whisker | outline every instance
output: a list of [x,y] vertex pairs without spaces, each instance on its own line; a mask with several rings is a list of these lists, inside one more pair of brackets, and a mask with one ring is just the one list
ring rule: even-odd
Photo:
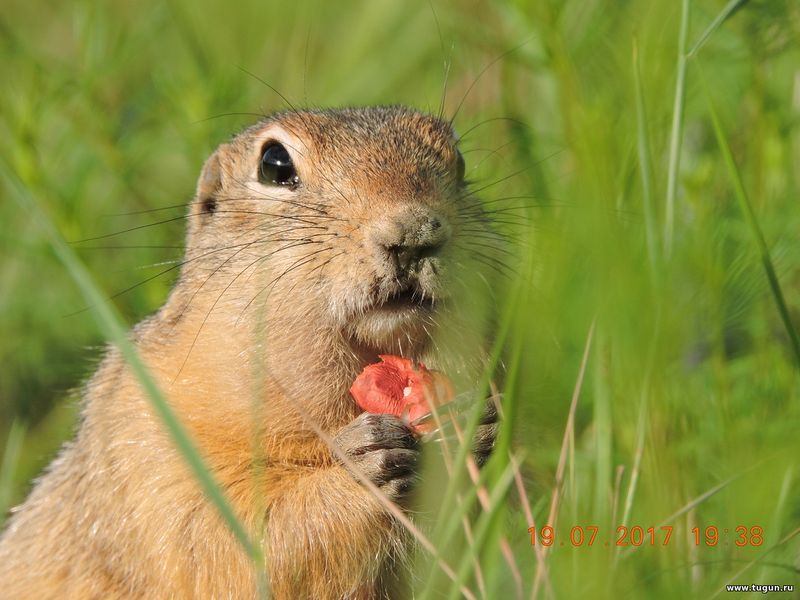
[[453,124],[461,108],[474,87],[485,73],[487,71],[495,64],[507,56],[516,51],[523,46],[528,43],[529,40],[525,40],[520,44],[508,50],[497,57],[484,67],[470,85],[463,96],[450,120],[451,125]]
[[193,125],[203,123],[220,118],[237,116],[250,117],[260,119],[265,119],[269,116],[262,112],[227,112],[225,113],[220,113],[201,119],[192,122]]
[[[489,200],[484,200],[480,203],[485,206],[485,205],[512,200],[533,199],[541,199],[540,197],[533,195],[516,195],[514,196],[507,196],[496,198]],[[550,207],[571,206],[565,203],[560,204],[554,203],[549,199],[542,199],[552,203],[544,204],[534,204],[528,206],[535,207]]]
[[[239,246],[227,246],[219,248],[189,259],[187,259],[172,266],[129,287],[115,293],[109,296],[110,301],[114,299],[164,275],[169,273],[185,265],[215,253],[234,248]],[[92,308],[89,306],[68,314],[64,315],[65,318],[74,316],[82,313]]]
[[521,120],[510,117],[499,116],[501,117],[494,117],[481,121],[475,125],[474,125],[459,135],[461,140],[465,139],[469,133],[482,126],[489,123],[499,121],[507,121],[527,129],[531,129],[530,125]]
[[242,311],[236,323],[238,324],[244,314],[257,297],[265,291],[276,284],[282,278],[290,272],[314,260],[314,256],[322,252],[333,249],[330,247],[325,247],[302,257],[285,270],[257,293],[247,304]]
[[489,222],[495,225],[499,224],[506,225],[513,227],[518,227],[532,224],[528,221],[517,221],[506,219],[491,218],[481,215],[477,215],[466,218],[462,218],[462,222],[467,223],[482,224],[486,224]]
[[137,226],[113,233],[67,242],[71,244],[77,244],[104,239],[147,228],[182,220],[187,218],[186,214],[168,219],[153,223]]
[[187,209],[188,207],[188,202],[184,202],[184,203],[148,209],[119,213],[104,214],[103,217],[110,217],[133,216],[143,214],[147,214],[155,212],[160,212],[168,210]]
[[186,247],[183,245],[106,245],[104,246],[82,246],[77,249],[81,251],[88,250],[116,250],[135,249],[139,250],[144,249],[178,249],[182,250]]
[[508,277],[512,275],[520,276],[517,270],[511,267],[498,258],[463,246],[457,246],[463,251],[467,253],[470,257],[493,269],[498,270],[499,273]]
[[[214,301],[209,309],[206,313],[195,335],[188,351],[178,371],[173,379],[173,383],[176,381],[185,366],[208,319],[219,301],[241,275],[247,271],[256,261],[238,273],[231,280],[223,289]],[[209,280],[211,276],[219,270],[220,266],[204,281],[201,287]],[[267,256],[275,254],[279,250],[286,249],[284,247],[270,253]],[[259,257],[259,261],[267,257]],[[184,307],[184,311],[188,308],[188,304]],[[199,291],[199,288],[193,296]]]
[[[346,252],[342,251],[329,258],[325,261],[314,267],[306,274],[309,276],[316,271],[322,269],[338,256],[345,254]],[[289,288],[276,308],[276,312],[279,311],[283,304],[291,295],[291,293],[294,289],[300,282],[300,280],[298,280]]]
[[481,165],[494,156],[499,156],[500,152],[507,147],[513,143],[510,141],[505,143],[490,151],[483,157],[474,165],[470,169],[470,174],[477,170]]
[[444,76],[442,88],[442,92],[438,109],[437,118],[442,119],[444,114],[447,92],[447,86],[451,64],[451,59],[446,55],[444,41],[440,25],[437,14],[433,5],[432,0],[428,0],[428,4],[434,19],[439,39],[441,52],[444,58]]
[[[306,224],[317,224],[312,219],[326,219],[334,221],[341,220],[334,217],[322,215],[284,215],[277,213],[272,213],[259,211],[239,210],[218,210],[213,214],[216,216],[223,214],[247,214],[272,217],[278,220],[294,221]],[[71,244],[78,244],[105,239],[148,228],[166,224],[190,218],[204,215],[206,213],[191,213],[189,214],[171,218],[152,223],[136,226],[112,233],[82,239],[68,242]]]
[[[194,299],[210,279],[235,257],[247,248],[262,243],[269,243],[280,240],[262,238],[261,240],[257,240],[248,244],[245,244],[238,250],[218,265],[201,283],[186,303],[180,313],[179,317],[176,321],[176,324],[188,309]],[[248,266],[235,277],[223,291],[223,294],[238,277],[250,267]],[[215,306],[221,295],[220,295],[211,307]],[[267,254],[267,256],[274,254],[274,252]],[[208,318],[209,312],[205,317]]]
[[470,238],[469,242],[471,246],[477,246],[489,249],[494,251],[501,252],[507,255],[512,258],[516,258],[516,254],[508,249],[501,246],[497,246],[482,242],[471,239]]
[[[295,107],[293,103],[289,101],[287,97],[280,92],[273,86],[261,78],[241,66],[236,66],[239,70],[256,80],[269,89],[282,99],[286,104],[301,120],[308,128],[308,123],[306,122],[304,114]],[[302,140],[302,137],[298,136],[298,138]]]
[[[312,244],[321,244],[324,242],[306,241],[302,241],[301,243],[289,244],[280,247],[258,258],[247,266],[243,271],[244,272],[248,270],[255,265],[267,259],[281,251],[287,250],[296,247]],[[257,269],[254,269],[252,273],[248,276],[247,281],[249,281],[255,273]]]

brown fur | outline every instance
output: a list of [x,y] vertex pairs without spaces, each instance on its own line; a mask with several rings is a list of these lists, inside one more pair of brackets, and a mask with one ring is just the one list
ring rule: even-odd
[[[458,179],[456,141],[448,123],[401,107],[278,113],[222,145],[206,163],[189,213],[186,260],[179,280],[163,309],[134,328],[133,341],[250,532],[262,531],[272,598],[379,598],[387,593],[382,575],[404,555],[404,533],[371,493],[352,476],[308,426],[312,421],[332,436],[357,417],[359,410],[347,391],[358,372],[381,353],[401,354],[437,364],[436,334],[458,310],[395,319],[390,326],[369,312],[397,290],[373,241],[421,214],[436,213],[451,231],[451,240],[441,251],[440,272],[426,271],[418,276],[425,293],[458,308],[470,288],[462,274],[475,268],[458,249],[464,210],[477,207]],[[0,594],[4,598],[254,598],[258,592],[254,567],[199,488],[119,353],[113,347],[85,388],[80,430],[39,480],[27,501],[16,510],[0,542]],[[301,182],[298,189],[260,184],[257,175],[262,148],[267,140],[281,141],[291,154]],[[478,343],[462,324],[459,345]],[[462,361],[445,368],[456,378]]]

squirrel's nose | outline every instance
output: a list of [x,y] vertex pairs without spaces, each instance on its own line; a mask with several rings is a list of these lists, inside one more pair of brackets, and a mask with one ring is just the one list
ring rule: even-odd
[[374,224],[369,236],[378,254],[392,266],[397,276],[403,276],[411,274],[418,270],[421,262],[426,258],[436,256],[449,238],[451,233],[449,224],[439,215],[427,212],[408,215]]

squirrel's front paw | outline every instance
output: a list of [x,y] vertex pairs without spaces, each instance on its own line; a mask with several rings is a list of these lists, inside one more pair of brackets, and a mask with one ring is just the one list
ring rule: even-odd
[[357,470],[383,491],[391,500],[396,501],[407,495],[411,491],[416,475],[416,467],[419,455],[418,440],[410,428],[397,417],[387,414],[362,413],[337,433],[334,440]]
[[483,466],[488,460],[494,447],[499,425],[499,420],[497,407],[494,398],[490,398],[487,402],[486,408],[477,429],[473,442],[473,454],[476,462],[479,467]]

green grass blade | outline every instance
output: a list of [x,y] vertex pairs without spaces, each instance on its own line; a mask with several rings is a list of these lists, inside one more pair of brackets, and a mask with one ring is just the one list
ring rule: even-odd
[[8,434],[2,459],[2,463],[0,463],[0,528],[3,525],[6,515],[11,503],[14,478],[23,443],[25,436],[26,428],[20,421],[14,420]]
[[[484,486],[487,473],[486,469],[482,469],[478,483],[468,488],[462,497],[460,502],[454,511],[452,511],[444,526],[442,533],[435,539],[435,543],[441,548],[447,547],[458,530],[463,521],[463,517],[474,508],[479,489]],[[415,597],[419,600],[427,600],[433,597],[439,580],[438,572],[431,572],[421,592]]]
[[90,273],[65,241],[32,194],[18,177],[10,171],[5,164],[0,163],[0,176],[20,206],[32,215],[34,222],[38,223],[52,248],[79,287],[101,329],[108,339],[117,346],[147,395],[170,435],[172,440],[187,463],[207,497],[217,509],[231,531],[252,559],[262,564],[260,548],[253,543],[225,497],[223,491],[207,467],[194,443],[174,412],[129,339],[126,326],[115,308],[95,283]]
[[[531,305],[533,289],[531,284],[535,278],[535,254],[523,248],[520,250],[525,252],[520,269],[521,276],[510,289],[507,303],[502,314],[502,328],[493,348],[492,361],[486,374],[491,376],[504,348],[509,347],[508,354],[504,357],[507,362],[507,369],[502,403],[503,415],[495,445],[494,456],[506,458],[510,456],[513,431],[513,425],[516,421],[519,407],[520,391],[518,387],[518,377],[524,361],[524,336],[518,334],[517,323],[520,307]],[[497,480],[504,468],[501,461],[493,460],[487,465],[493,478]],[[529,237],[532,231],[528,230],[524,233]]]
[[[790,493],[795,484],[794,467],[795,466],[791,465],[786,468],[771,520],[770,519],[768,531],[784,531],[784,519],[787,512],[787,503],[789,499]],[[771,573],[772,567],[765,564],[762,567],[758,576],[758,581],[767,581],[770,576],[777,573]]]
[[688,53],[687,57],[690,58],[694,56],[716,30],[740,8],[746,4],[749,0],[730,0],[728,3],[703,33]]
[[490,498],[491,510],[482,513],[473,532],[473,543],[467,548],[462,556],[457,573],[457,579],[452,582],[450,593],[448,597],[451,600],[458,598],[460,588],[464,586],[472,572],[475,560],[479,555],[481,548],[491,532],[498,517],[502,513],[501,508],[502,501],[514,480],[514,472],[510,463],[493,489]]
[[665,254],[668,258],[671,253],[674,234],[675,207],[677,192],[677,182],[680,163],[681,146],[683,134],[683,119],[685,103],[686,61],[687,63],[686,50],[690,9],[690,0],[682,0],[681,20],[679,35],[677,67],[677,76],[673,107],[673,114],[670,138],[668,175],[665,214],[665,232],[664,236]]
[[[738,473],[697,496],[680,508],[672,513],[667,517],[659,522],[656,528],[672,524],[679,518],[707,501],[718,493],[723,490],[742,475],[742,473]],[[631,545],[627,547],[621,552],[621,556],[628,557],[639,551],[642,546]]]
[[[507,340],[511,334],[514,321],[513,317],[517,310],[523,297],[522,284],[520,282],[510,294],[502,314],[500,329],[493,345],[482,379],[477,386],[478,396],[485,394],[487,398],[494,370],[501,360],[501,356]],[[462,443],[459,447],[457,452],[453,458],[453,470],[448,480],[436,525],[432,537],[438,540],[449,521],[462,515],[453,514],[460,512],[452,510],[455,500],[455,496],[459,490],[467,474],[466,459],[471,450],[471,443]],[[467,423],[464,430],[464,440],[472,440],[483,412],[483,404],[476,404],[472,409]],[[505,432],[501,429],[499,436],[501,444],[506,444],[506,436],[510,436],[510,432]],[[491,462],[487,466],[491,469]]]
[[724,133],[707,84],[705,77],[701,76],[715,135],[729,176],[733,185],[735,197],[744,216],[754,241],[776,305],[793,350],[798,369],[800,369],[800,339],[790,317],[784,295],[773,264],[767,244],[757,218],[745,190],[739,171]]
[[[763,562],[766,557],[774,551],[785,545],[800,534],[800,528],[796,528],[785,536],[775,544],[762,551],[757,557],[748,562],[740,569],[730,576],[726,578],[725,583],[733,583],[737,581],[751,568],[760,562]],[[709,600],[713,600],[719,596],[726,587],[720,586],[713,595],[709,597]]]
[[[611,509],[609,502],[611,495],[611,480],[613,457],[613,417],[611,403],[611,392],[612,384],[609,380],[608,356],[610,352],[610,344],[601,329],[598,333],[598,342],[596,346],[596,359],[598,366],[593,372],[594,376],[592,402],[594,434],[594,461],[595,471],[594,476],[595,482],[593,509],[595,522],[606,522],[610,515]],[[571,493],[570,497],[577,501],[577,494]],[[574,466],[574,459],[569,464]]]
[[658,249],[656,227],[656,215],[653,196],[653,182],[652,157],[644,95],[642,83],[638,47],[634,42],[633,55],[634,76],[636,97],[637,119],[637,146],[642,186],[643,209],[645,224],[646,241],[651,268],[653,272],[658,259]]
[[[455,501],[467,475],[466,459],[471,450],[471,444],[467,442],[460,444],[452,462],[453,468],[444,491],[438,518],[431,537],[441,547],[445,547],[457,530],[464,517],[469,511],[479,487],[487,480],[496,480],[501,449],[509,446],[511,432],[502,429],[498,437],[498,444],[489,463],[481,470],[479,482],[467,488],[465,496],[457,507]],[[479,394],[484,393],[487,398],[493,373],[499,361],[506,341],[511,335],[515,314],[524,296],[524,285],[519,281],[509,296],[502,313],[501,326],[494,344],[481,381],[478,385]],[[463,434],[465,441],[473,439],[483,412],[483,403],[478,403],[472,409]],[[423,600],[432,597],[437,581],[434,573],[428,579],[419,599]],[[510,423],[505,419],[505,428],[510,430]],[[521,353],[521,347],[515,350]],[[513,410],[513,404],[508,406]]]

